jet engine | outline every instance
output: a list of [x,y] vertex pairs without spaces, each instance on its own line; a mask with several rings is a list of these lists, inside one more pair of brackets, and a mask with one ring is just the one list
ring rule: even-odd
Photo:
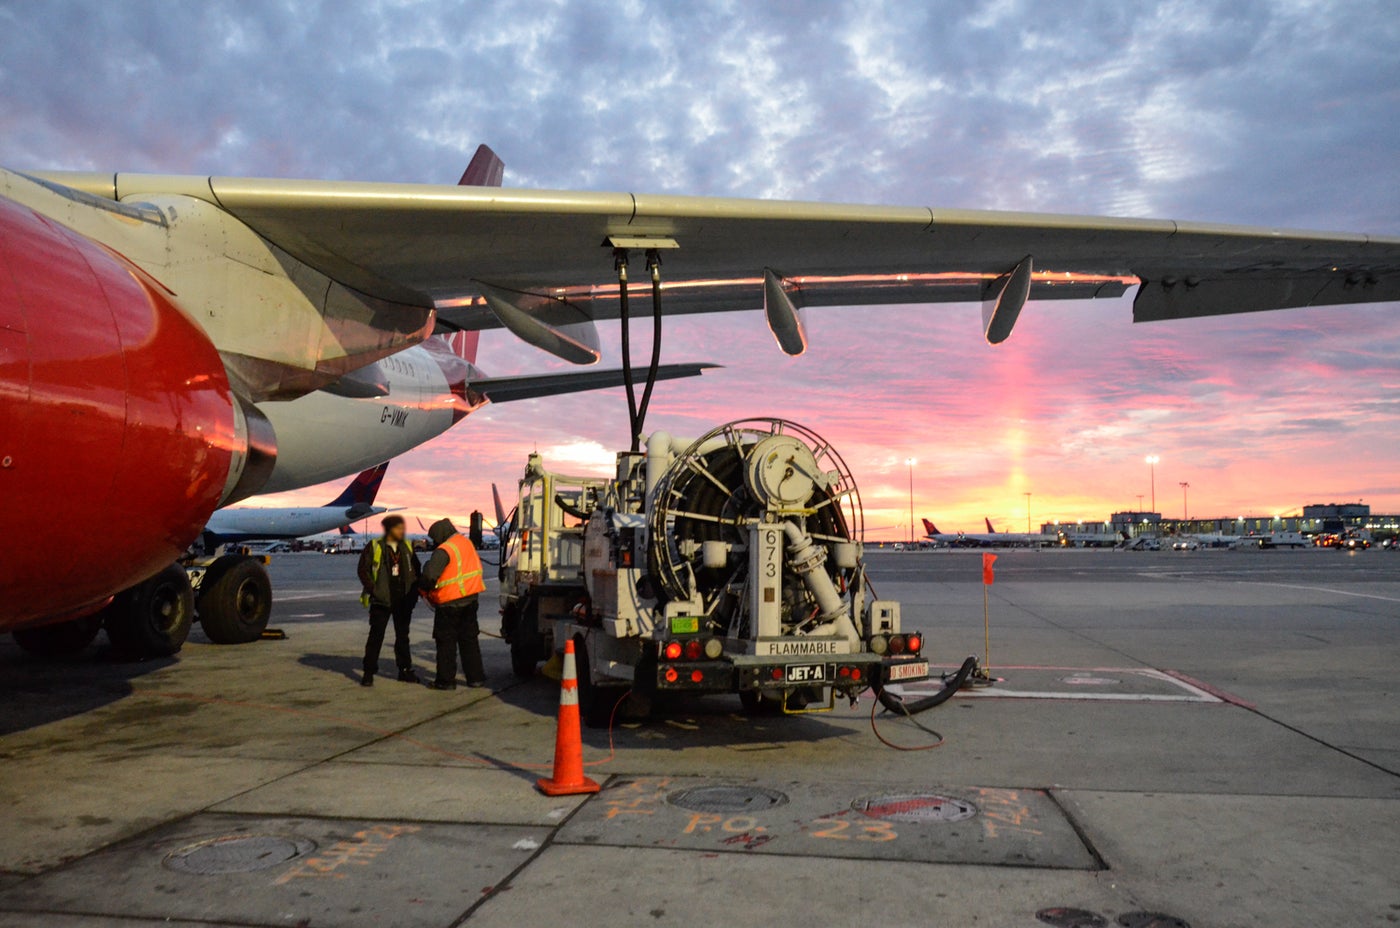
[[[269,428],[253,406],[236,398],[219,355],[203,331],[174,303],[174,296],[118,255],[12,201],[0,197],[0,494],[7,502],[7,529],[0,544],[0,631],[60,622],[93,611],[115,595],[169,568],[196,537],[217,504],[257,492],[275,454]],[[160,221],[113,210],[110,222]]]

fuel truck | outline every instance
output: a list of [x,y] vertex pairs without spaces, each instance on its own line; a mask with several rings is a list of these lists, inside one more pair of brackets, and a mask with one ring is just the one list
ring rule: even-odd
[[578,657],[580,711],[588,725],[605,726],[626,693],[634,709],[647,710],[656,695],[737,693],[746,711],[796,713],[830,710],[839,696],[853,700],[864,689],[928,678],[921,634],[902,632],[899,603],[877,597],[865,569],[860,495],[849,470],[831,445],[811,430],[787,420],[763,418],[733,421],[691,441],[657,431],[645,442],[645,452],[621,452],[614,477],[569,476],[549,471],[537,452],[528,460],[501,557],[501,623],[517,675],[527,676],[572,638]]

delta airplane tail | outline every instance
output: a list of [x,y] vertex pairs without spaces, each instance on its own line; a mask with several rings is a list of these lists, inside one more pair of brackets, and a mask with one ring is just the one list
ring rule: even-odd
[[940,533],[935,524],[926,518],[921,519],[921,520],[927,534],[931,536],[938,535]]
[[358,474],[339,496],[326,504],[327,508],[335,507],[340,508],[372,507],[374,503],[389,465],[387,461]]

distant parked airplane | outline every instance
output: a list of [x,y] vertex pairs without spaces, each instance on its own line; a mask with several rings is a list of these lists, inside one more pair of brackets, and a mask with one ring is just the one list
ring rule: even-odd
[[359,473],[338,497],[322,507],[240,507],[216,510],[207,523],[202,536],[206,550],[211,551],[220,544],[254,541],[295,539],[330,531],[389,510],[373,505],[388,466],[387,461]]

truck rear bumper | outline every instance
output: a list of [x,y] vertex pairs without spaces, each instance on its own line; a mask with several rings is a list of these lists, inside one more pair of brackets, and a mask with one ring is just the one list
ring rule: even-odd
[[854,690],[896,682],[913,682],[929,678],[928,660],[918,656],[884,657],[868,653],[839,655],[832,659],[790,658],[744,655],[730,655],[714,660],[660,663],[657,670],[658,690],[720,693],[754,690],[782,691],[800,687],[831,687]]

